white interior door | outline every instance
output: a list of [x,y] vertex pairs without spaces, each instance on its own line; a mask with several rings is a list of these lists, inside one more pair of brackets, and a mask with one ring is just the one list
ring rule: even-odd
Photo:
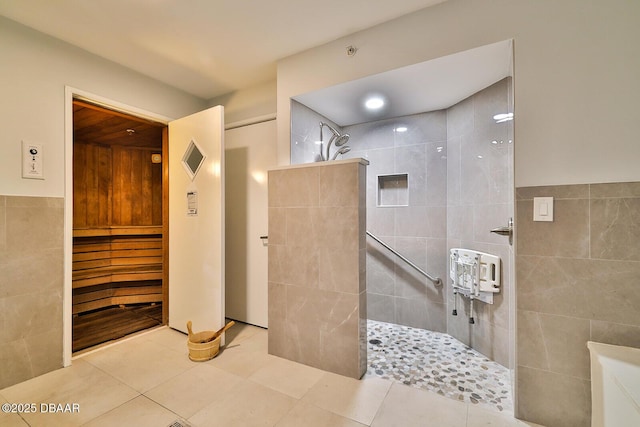
[[260,237],[268,235],[268,202],[267,171],[277,165],[276,146],[276,122],[274,120],[225,131],[226,217],[226,312],[227,317],[263,327],[268,327],[268,279],[267,275],[268,255],[267,240]]
[[224,233],[224,154],[223,107],[217,106],[169,123],[169,326],[186,333],[186,322],[192,320],[194,330],[218,330],[224,323],[224,294],[225,290]]

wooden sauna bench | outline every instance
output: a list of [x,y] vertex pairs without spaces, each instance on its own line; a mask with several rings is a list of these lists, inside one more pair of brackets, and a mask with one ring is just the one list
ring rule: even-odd
[[[135,326],[136,323],[147,325],[147,320],[140,322],[131,321],[123,322],[114,319],[130,319],[133,313],[142,313],[146,310],[131,310],[145,306],[161,306],[163,299],[162,285],[163,271],[162,226],[140,226],[118,227],[113,226],[98,228],[74,228],[73,248],[72,311],[74,315],[74,351],[78,350],[75,343],[82,343],[83,348],[88,344],[93,345],[108,339],[114,339],[143,328]],[[75,325],[86,324],[89,318],[94,328],[86,326],[76,331]],[[119,311],[128,311],[125,317]]]

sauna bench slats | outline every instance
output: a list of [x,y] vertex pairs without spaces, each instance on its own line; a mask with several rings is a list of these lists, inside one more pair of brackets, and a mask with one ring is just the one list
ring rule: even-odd
[[86,293],[74,296],[72,313],[75,314],[112,306],[140,303],[149,303],[162,302],[162,293],[161,286],[147,286],[139,288],[118,288]]
[[162,242],[162,227],[152,226],[142,227],[112,227],[89,229],[74,229],[72,286],[73,290],[73,313],[77,314],[111,306],[119,305],[162,302],[163,257]]
[[162,235],[162,226],[114,226],[110,227],[90,228],[74,228],[73,237],[89,237],[96,236],[100,237],[109,236],[146,235]]

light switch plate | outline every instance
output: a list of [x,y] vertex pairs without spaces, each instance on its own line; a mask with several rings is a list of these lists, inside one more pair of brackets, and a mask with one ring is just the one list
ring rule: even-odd
[[31,179],[44,179],[43,168],[43,145],[22,140],[22,178]]
[[554,197],[534,197],[533,208],[534,209],[533,216],[533,221],[540,221],[553,222],[553,211]]

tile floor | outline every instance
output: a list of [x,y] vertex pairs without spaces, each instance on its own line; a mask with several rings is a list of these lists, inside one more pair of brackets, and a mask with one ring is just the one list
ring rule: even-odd
[[492,409],[513,413],[513,406],[511,394],[511,380],[509,370],[447,334],[377,321],[368,320],[368,375],[373,375],[437,393],[450,398],[483,406]]
[[[367,374],[362,380],[355,380],[268,355],[266,330],[241,324],[229,329],[226,348],[212,361],[196,363],[187,358],[186,336],[168,328],[162,327],[81,356],[73,360],[72,366],[52,372],[19,384],[0,390],[0,403],[34,404],[35,412],[17,414],[0,412],[0,425],[5,426],[194,426],[268,426],[287,427],[426,426],[448,427],[513,426],[535,426],[516,420],[508,414],[442,396],[435,393]],[[67,403],[72,411],[74,403],[80,409],[75,412],[59,412]]]

